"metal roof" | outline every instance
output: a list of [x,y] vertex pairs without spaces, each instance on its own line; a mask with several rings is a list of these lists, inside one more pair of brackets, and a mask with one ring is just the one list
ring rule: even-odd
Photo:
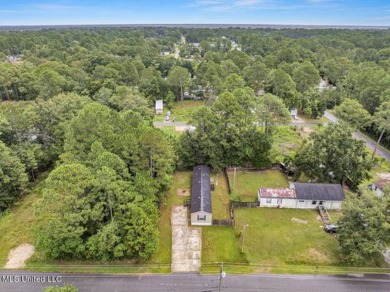
[[290,198],[295,199],[296,197],[295,190],[288,188],[259,188],[260,196],[262,198]]
[[381,179],[383,180],[379,180],[372,183],[377,187],[382,190],[386,187],[388,187],[386,186],[390,187],[390,180],[386,179]]
[[202,165],[193,167],[192,188],[191,209],[191,213],[202,211],[209,212],[207,213],[212,213],[211,199],[210,182],[210,171],[209,167]]
[[297,199],[306,200],[317,200],[340,201],[344,201],[345,197],[343,189],[341,185],[339,184],[315,183],[293,183],[295,190]]

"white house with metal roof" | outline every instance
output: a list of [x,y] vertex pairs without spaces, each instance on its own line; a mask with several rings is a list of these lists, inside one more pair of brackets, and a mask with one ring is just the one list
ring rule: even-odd
[[209,167],[202,165],[193,168],[192,186],[191,197],[191,225],[212,225],[212,213],[211,194],[210,171]]
[[260,207],[274,207],[287,208],[310,209],[316,209],[320,206],[324,206],[326,209],[335,210],[339,210],[342,208],[342,204],[345,199],[344,190],[340,184],[316,183],[291,183],[289,188],[282,189],[280,188],[259,188],[258,193],[258,198],[260,203]]

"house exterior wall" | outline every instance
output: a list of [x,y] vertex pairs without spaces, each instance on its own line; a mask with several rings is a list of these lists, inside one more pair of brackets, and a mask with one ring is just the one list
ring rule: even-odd
[[207,212],[201,211],[197,212],[191,213],[191,225],[204,225],[204,226],[208,225],[212,225],[212,214]]
[[[320,204],[320,200],[315,201],[309,200],[302,200],[296,199],[296,206],[293,208],[304,209],[317,209]],[[323,202],[322,204],[326,209],[331,210],[340,210],[342,207],[342,201],[321,201]],[[316,202],[315,203],[315,204],[312,203]]]
[[[319,205],[320,201],[316,201],[314,205],[312,200],[303,200],[283,198],[280,199],[276,198],[259,198],[260,203],[260,207],[287,208],[308,209],[317,209]],[[322,201],[325,208],[329,210],[340,210],[342,207],[342,201]],[[282,200],[280,201],[277,200]]]
[[295,208],[296,202],[296,200],[295,199],[283,198],[260,198],[260,207],[271,207],[276,208],[274,207],[285,208]]

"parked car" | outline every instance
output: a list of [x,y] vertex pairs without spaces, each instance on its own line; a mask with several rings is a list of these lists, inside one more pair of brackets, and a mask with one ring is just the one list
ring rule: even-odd
[[326,226],[325,224],[324,230],[328,233],[336,233],[338,228],[338,226],[333,224],[327,224]]

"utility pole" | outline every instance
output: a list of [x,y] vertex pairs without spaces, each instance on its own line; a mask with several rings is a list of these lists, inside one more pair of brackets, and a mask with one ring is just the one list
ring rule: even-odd
[[246,224],[244,225],[243,226],[242,241],[242,253],[244,253],[244,246],[245,232],[246,227],[250,226],[248,225],[250,224]]
[[220,266],[220,270],[219,285],[219,292],[221,292],[221,289],[222,279],[226,277],[226,274],[223,270],[223,261]]
[[234,167],[234,184],[233,182],[234,187],[234,191],[236,191],[236,167]]

